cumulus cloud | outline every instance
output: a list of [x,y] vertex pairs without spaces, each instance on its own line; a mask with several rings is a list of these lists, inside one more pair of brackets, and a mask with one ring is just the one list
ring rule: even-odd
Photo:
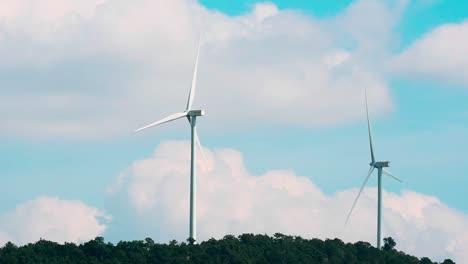
[[[343,190],[331,195],[326,194],[308,177],[296,175],[293,171],[269,171],[261,175],[254,175],[246,169],[241,153],[230,148],[211,151],[206,150],[210,170],[199,169],[197,193],[199,239],[219,238],[227,234],[237,234],[249,232],[271,234],[277,232],[306,237],[331,238],[338,237],[346,241],[356,241],[361,240],[375,243],[376,221],[376,188],[366,188],[346,228],[344,222],[349,209],[358,189]],[[172,239],[185,240],[188,232],[189,178],[189,144],[185,142],[165,142],[158,147],[152,157],[136,162],[120,175],[109,190],[109,201],[118,205],[112,213],[117,217],[127,217],[126,221],[119,224],[121,230],[123,225],[135,237],[149,235],[160,241],[168,241]],[[397,240],[399,249],[421,256],[429,256],[438,259],[449,257],[456,259],[461,263],[466,262],[468,256],[464,250],[468,247],[468,217],[462,213],[449,207],[434,197],[410,191],[404,191],[399,194],[384,192],[383,210],[384,214],[383,231],[384,236],[392,236]]]
[[238,125],[253,126],[287,124],[297,126],[329,126],[362,118],[362,90],[365,85],[373,98],[371,107],[376,115],[389,111],[393,106],[387,83],[376,60],[384,59],[393,28],[397,23],[401,7],[384,1],[361,0],[351,4],[347,10],[333,18],[317,19],[293,10],[280,10],[272,3],[257,4],[246,14],[232,17],[217,11],[209,10],[194,0],[155,0],[119,1],[93,0],[80,1],[34,0],[3,0],[0,7],[0,89],[2,100],[0,112],[7,116],[0,124],[0,134],[20,136],[98,137],[123,134],[144,123],[184,107],[192,75],[196,42],[200,33],[205,33],[200,65],[198,94],[194,106],[207,109],[206,128],[231,129]]
[[392,66],[394,70],[412,78],[422,78],[428,80],[434,80],[442,82],[460,84],[468,87],[468,77],[466,73],[468,70],[468,20],[459,23],[442,25],[436,28],[421,38],[417,40],[399,55],[394,61]]
[[279,13],[279,11],[276,5],[269,3],[260,3],[255,6],[254,14],[257,19],[257,20],[262,21],[269,17],[271,17]]
[[77,243],[89,240],[100,235],[106,230],[107,226],[105,222],[110,219],[107,215],[95,208],[78,201],[63,200],[51,197],[40,197],[19,205],[12,211],[0,215],[0,244],[10,241],[19,244],[24,244],[39,240],[41,238],[61,243],[66,242],[73,242]]

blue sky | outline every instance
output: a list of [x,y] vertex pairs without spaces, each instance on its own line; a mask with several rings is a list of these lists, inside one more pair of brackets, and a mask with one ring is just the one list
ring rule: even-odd
[[[424,178],[430,178],[430,183],[421,182],[420,188],[415,182],[412,188],[436,195],[450,204],[467,212],[468,205],[460,198],[467,183],[467,178],[453,170],[450,165],[462,163],[467,143],[464,139],[467,127],[468,109],[464,103],[468,98],[468,93],[464,88],[451,85],[394,80],[391,91],[397,105],[397,109],[380,120],[374,120],[377,147],[384,159],[386,155],[397,156],[398,149],[385,149],[386,141],[404,142],[406,137],[416,137],[418,133],[426,135],[424,140],[415,139],[415,148],[400,150],[404,152],[410,151],[416,160],[439,160]],[[11,136],[3,141],[2,158],[7,160],[1,174],[7,184],[2,184],[13,203],[32,197],[38,194],[52,192],[58,195],[71,192],[81,196],[79,190],[57,190],[59,186],[50,186],[44,182],[57,180],[61,183],[64,174],[68,175],[66,182],[71,181],[78,184],[87,180],[81,178],[92,177],[99,182],[101,178],[111,178],[131,161],[145,153],[152,149],[144,146],[148,141],[134,138],[116,139],[101,141],[34,139],[17,138]],[[355,162],[343,152],[351,150],[366,156],[367,146],[364,121],[324,129],[281,128],[281,131],[269,131],[265,136],[265,130],[259,129],[237,133],[229,138],[217,135],[204,139],[205,145],[216,147],[235,147],[242,150],[249,158],[246,159],[250,169],[258,173],[271,168],[270,164],[275,164],[279,168],[291,168],[305,175],[311,168],[312,160],[292,157],[285,160],[280,155],[285,152],[296,153],[303,158],[314,154],[318,144],[320,151],[324,152],[330,162],[338,160],[349,165]],[[458,22],[464,19],[462,3],[451,1],[443,1],[434,4],[420,3],[413,3],[405,13],[403,21],[399,27],[402,32],[406,42],[410,42],[439,24]],[[320,17],[329,17],[344,9],[352,1],[339,1],[335,3],[319,1],[274,1],[281,9],[296,9]],[[255,1],[201,1],[205,6],[233,15],[239,15],[248,11]],[[331,168],[334,178],[343,177],[343,183],[337,181],[338,187],[326,185],[323,187],[330,191],[359,184],[349,180],[336,169]],[[407,173],[393,160],[394,169],[399,171],[401,177],[419,174],[407,164],[412,173]],[[45,185],[38,189],[36,185],[23,186],[25,179],[41,182]],[[101,194],[97,189],[94,194],[85,194],[90,201],[96,201]],[[186,139],[182,134],[173,139]],[[354,143],[357,138],[361,141],[361,146]],[[391,185],[391,189],[396,191],[400,187]],[[4,208],[15,205],[1,203]],[[321,168],[321,173],[327,173],[325,168]],[[359,168],[355,168],[354,173],[360,173]],[[116,154],[119,150],[126,150],[121,154]],[[465,184],[452,184],[459,181]],[[416,146],[425,150],[420,152]],[[440,147],[444,152],[440,154]],[[362,168],[364,174],[366,169]]]
[[[171,124],[140,134],[131,133],[133,127],[156,119],[185,106],[186,90],[179,91],[174,88],[161,88],[160,83],[181,87],[179,82],[189,83],[193,50],[190,40],[182,52],[187,58],[171,60],[170,56],[178,53],[179,44],[156,53],[168,52],[168,70],[151,62],[159,55],[140,55],[140,51],[149,48],[143,44],[136,44],[141,38],[131,35],[122,41],[117,33],[109,35],[111,45],[106,49],[107,42],[100,42],[104,50],[73,46],[74,34],[67,32],[56,47],[45,40],[41,45],[30,36],[31,57],[45,46],[50,45],[52,58],[39,57],[40,65],[26,56],[17,64],[8,62],[0,66],[0,83],[9,88],[0,88],[2,101],[10,103],[0,109],[6,118],[5,125],[1,126],[0,155],[2,162],[0,168],[1,192],[0,213],[14,211],[18,205],[42,196],[55,197],[65,200],[77,200],[113,215],[113,221],[120,222],[106,191],[117,177],[138,161],[149,159],[160,142],[167,140],[189,140],[189,131],[185,124]],[[310,44],[310,49],[300,50],[314,37],[283,43],[290,50],[274,51],[270,65],[295,69],[302,63],[341,49],[339,39],[351,36],[360,46],[368,45],[369,49],[343,47],[358,63],[359,72],[366,71],[362,84],[376,84],[371,111],[377,159],[391,160],[391,171],[404,180],[403,184],[385,178],[384,188],[395,194],[408,190],[437,198],[466,217],[468,206],[464,198],[468,181],[468,173],[463,168],[468,158],[468,80],[463,78],[464,60],[459,67],[450,67],[453,57],[449,53],[439,61],[430,61],[431,53],[418,61],[418,43],[427,38],[430,44],[432,31],[448,23],[466,26],[468,3],[457,1],[416,1],[387,3],[383,12],[388,15],[368,32],[379,32],[374,39],[360,32],[360,28],[344,27],[341,20],[354,22],[367,17],[347,18],[345,14],[354,1],[271,1],[269,5],[279,9],[270,14],[271,9],[263,9],[268,15],[293,11],[288,18],[271,25],[280,27],[297,19],[297,29],[308,23],[317,23],[320,30],[337,30],[324,36],[334,40],[316,39],[319,44]],[[232,72],[221,76],[238,76],[238,85],[243,79],[258,84],[254,78],[260,74],[267,61],[253,43],[268,43],[265,53],[281,44],[281,38],[268,31],[274,43],[240,37],[234,41],[208,36],[207,50],[202,52],[198,105],[207,106],[207,114],[199,124],[201,141],[209,150],[234,149],[242,153],[246,167],[251,174],[259,176],[273,170],[290,170],[307,177],[328,195],[360,186],[368,168],[369,154],[361,84],[343,70],[346,83],[352,83],[356,96],[337,101],[331,97],[350,96],[347,91],[331,86],[337,93],[332,96],[310,100],[311,105],[330,100],[330,105],[346,105],[323,108],[323,116],[333,118],[329,123],[320,119],[321,112],[301,101],[287,105],[278,102],[279,108],[301,108],[299,112],[285,112],[298,117],[290,122],[267,101],[264,106],[272,115],[263,114],[261,106],[257,108],[241,95],[233,93],[232,105],[226,105],[230,99],[215,99],[232,92],[222,90],[210,96],[203,87],[221,83],[209,80],[211,71],[218,63]],[[221,1],[203,0],[199,3],[206,8],[204,16],[216,10],[224,15],[221,25],[249,16],[256,7],[257,1]],[[146,86],[151,82],[151,71],[160,71],[166,78],[164,82],[155,84],[154,91],[149,90],[140,110],[132,110],[140,99],[130,100],[128,104],[113,103],[114,97],[105,100],[108,90],[93,87],[103,86],[122,91],[121,97],[144,91],[137,88],[125,90],[127,84]],[[74,96],[90,96],[86,104],[61,111],[62,103],[55,107],[34,106],[41,100],[50,100],[48,96],[64,96],[75,106]],[[25,36],[28,30],[19,29],[3,40],[6,46]],[[155,31],[155,50],[171,47],[158,42],[168,31]],[[235,74],[235,65],[243,65],[243,59],[251,59],[243,67],[252,72]],[[80,128],[70,133],[55,129],[64,124]],[[37,134],[26,124],[29,119],[41,124]],[[120,240],[121,231],[112,231],[112,223],[106,235]],[[100,125],[120,121],[126,125],[101,129]],[[304,77],[304,87],[317,85],[312,77]],[[277,75],[276,82],[292,86],[288,78]],[[241,52],[239,57],[224,56],[221,52]],[[258,102],[270,100],[252,91]],[[177,30],[183,30],[189,23],[179,22]],[[440,50],[438,54],[449,51],[440,41]],[[79,126],[96,126],[96,133]],[[168,40],[179,41],[176,34],[169,34]],[[103,20],[117,14],[103,12]],[[442,66],[426,69],[428,62]],[[72,115],[70,122],[64,119],[69,111]],[[462,46],[456,52],[465,51],[465,59],[468,50]],[[225,67],[222,59],[233,60]],[[221,118],[221,111],[228,111],[228,115]],[[223,30],[238,30],[232,25]],[[215,113],[214,121],[209,122],[211,113]],[[375,177],[368,185],[376,186]],[[124,236],[133,237],[131,229]],[[288,61],[298,62],[289,68]],[[0,31],[8,32],[8,26],[4,26]],[[101,19],[88,22],[88,27]],[[75,83],[64,89],[68,81]],[[134,44],[137,48],[125,49]],[[134,38],[136,42],[124,42]],[[82,29],[78,26],[70,31]]]

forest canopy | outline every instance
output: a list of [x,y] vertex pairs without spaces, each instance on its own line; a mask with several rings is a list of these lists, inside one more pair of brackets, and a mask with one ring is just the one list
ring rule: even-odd
[[[390,237],[384,239],[384,245],[380,251],[366,242],[346,243],[338,239],[328,239],[324,241],[319,239],[306,239],[296,236],[289,236],[277,233],[273,236],[264,235],[246,234],[237,236],[227,235],[220,240],[212,239],[196,244],[185,242],[178,242],[174,240],[166,244],[155,243],[151,238],[134,241],[123,241],[113,244],[105,241],[101,236],[79,245],[71,243],[60,244],[46,240],[42,240],[19,247],[10,242],[0,248],[0,264],[28,264],[32,263],[51,264],[82,264],[86,263],[99,264],[141,264],[164,263],[292,263],[344,263],[351,264],[355,263],[430,264],[438,263],[433,261],[426,257],[418,258],[396,250],[396,242]],[[449,259],[447,259],[440,263],[449,264],[456,263]]]

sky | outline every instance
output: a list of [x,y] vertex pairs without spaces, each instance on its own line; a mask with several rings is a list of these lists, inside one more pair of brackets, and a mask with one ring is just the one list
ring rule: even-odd
[[468,174],[464,168],[468,155],[468,12],[468,3],[449,0],[268,1],[120,0],[5,0],[0,2],[0,136],[0,244],[10,240],[18,244],[33,242],[41,238],[79,243],[98,236],[114,241],[152,237],[157,241],[185,240],[188,233],[189,125],[180,120],[135,135],[134,129],[184,109],[191,82],[198,38],[202,36],[197,92],[194,105],[207,111],[197,124],[209,165],[206,169],[198,159],[198,232],[201,240],[228,234],[282,232],[310,238],[340,238],[346,241],[364,240],[375,244],[376,177],[371,178],[346,227],[343,222],[364,179],[370,162],[363,89],[367,89],[377,159],[391,161],[391,172],[402,179],[403,184],[384,177],[383,236],[393,236],[397,242],[397,248],[418,256],[428,256],[438,260],[449,257],[461,263],[468,261],[468,204],[466,200]]

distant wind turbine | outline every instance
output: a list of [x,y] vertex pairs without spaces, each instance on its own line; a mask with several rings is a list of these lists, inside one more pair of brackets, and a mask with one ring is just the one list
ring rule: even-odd
[[363,183],[358,194],[346,219],[346,223],[348,223],[349,219],[358,200],[374,169],[378,169],[378,206],[377,215],[378,213],[377,222],[377,248],[380,249],[381,247],[381,220],[382,216],[381,212],[382,198],[382,174],[386,174],[386,175],[391,177],[400,182],[403,182],[393,175],[387,170],[384,168],[389,167],[389,161],[377,161],[375,160],[371,129],[371,125],[369,117],[368,105],[367,100],[367,90],[365,90],[365,101],[367,118],[368,132],[369,138],[371,159],[370,168],[368,174]]
[[201,44],[201,37],[198,46],[192,83],[186,108],[184,112],[176,113],[134,131],[136,132],[185,117],[187,118],[191,126],[191,149],[190,194],[190,216],[189,239],[192,243],[196,241],[196,164],[195,166],[196,155],[195,144],[197,144],[199,148],[206,166],[207,167],[206,159],[199,140],[196,127],[196,121],[197,117],[205,115],[203,110],[193,110],[192,106],[196,90],[197,76],[198,67]]

